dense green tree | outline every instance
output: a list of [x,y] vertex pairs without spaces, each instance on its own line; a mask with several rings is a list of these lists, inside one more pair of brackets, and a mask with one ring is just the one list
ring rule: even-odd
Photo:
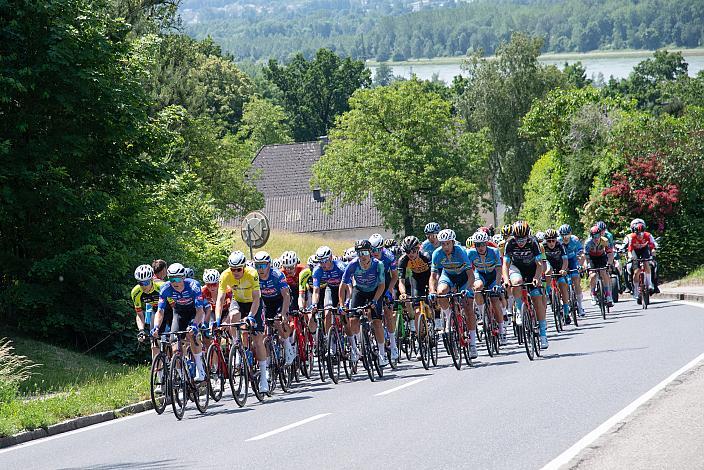
[[500,45],[495,61],[474,54],[466,64],[468,78],[461,84],[465,86],[457,100],[457,107],[472,129],[486,128],[494,150],[494,155],[489,161],[489,168],[493,177],[492,195],[495,202],[498,197],[506,206],[509,214],[517,214],[523,202],[523,186],[528,178],[532,166],[539,154],[531,143],[519,135],[518,130],[522,118],[529,110],[534,100],[543,96],[551,89],[561,86],[565,81],[564,76],[553,66],[543,66],[537,60],[543,43],[541,39],[515,33],[510,42]]
[[435,220],[466,235],[476,226],[481,205],[481,198],[488,188],[484,172],[475,169],[485,167],[491,147],[484,133],[462,133],[463,125],[451,114],[451,104],[436,93],[427,89],[423,82],[414,78],[408,81],[396,82],[389,86],[357,91],[350,99],[350,110],[342,115],[337,126],[330,132],[330,143],[326,148],[326,153],[314,167],[314,184],[333,195],[332,200],[347,203],[359,202],[371,194],[386,226],[399,233],[412,234],[421,232],[427,220]]
[[298,54],[286,65],[281,65],[275,60],[271,60],[265,70],[265,76],[281,90],[283,105],[290,118],[290,123],[296,141],[310,141],[326,134],[333,124],[337,116],[348,109],[348,100],[354,91],[371,85],[371,74],[362,61],[355,61],[348,57],[343,59],[328,49],[320,49],[312,60],[308,61],[302,54]]
[[278,106],[263,98],[255,97],[245,104],[244,112],[238,136],[243,142],[247,142],[253,152],[258,151],[262,146],[272,144],[289,143],[293,141],[291,130],[287,123],[285,112],[282,107]]
[[393,69],[389,65],[385,63],[381,63],[377,68],[374,75],[373,84],[376,86],[387,86],[392,82],[394,78],[393,73]]

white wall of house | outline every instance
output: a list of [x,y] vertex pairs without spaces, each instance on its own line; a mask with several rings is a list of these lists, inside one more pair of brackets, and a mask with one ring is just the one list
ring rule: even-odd
[[379,233],[385,238],[394,237],[393,233],[383,227],[370,227],[366,228],[343,230],[339,230],[320,232],[312,232],[310,233],[335,240],[342,240],[347,239],[354,240],[366,238],[375,233]]

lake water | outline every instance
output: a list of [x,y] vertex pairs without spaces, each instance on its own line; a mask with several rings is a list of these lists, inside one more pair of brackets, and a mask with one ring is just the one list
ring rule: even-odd
[[[603,57],[592,57],[561,59],[541,58],[540,63],[556,65],[561,69],[566,62],[571,63],[581,61],[586,69],[588,78],[595,78],[599,73],[603,74],[604,79],[608,80],[611,75],[618,79],[627,77],[636,64],[651,56]],[[451,83],[454,76],[462,74],[461,63],[441,64],[415,64],[391,65],[395,75],[399,75],[409,79],[413,72],[421,79],[431,79],[436,72],[441,80]],[[689,66],[688,71],[691,76],[696,75],[699,71],[704,69],[704,57],[701,53],[688,56],[685,51],[684,56]],[[376,67],[370,67],[374,75]]]

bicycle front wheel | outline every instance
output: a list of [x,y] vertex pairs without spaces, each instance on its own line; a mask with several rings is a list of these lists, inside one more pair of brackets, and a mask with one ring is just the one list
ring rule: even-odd
[[248,399],[249,372],[248,363],[246,352],[241,344],[232,345],[228,359],[229,383],[233,398],[239,407],[243,407]]
[[534,361],[534,352],[533,343],[535,339],[533,328],[533,326],[530,315],[525,304],[524,304],[521,311],[522,319],[522,324],[521,328],[523,335],[523,341],[525,350],[529,360]]
[[167,385],[169,380],[168,373],[168,366],[166,362],[166,355],[161,352],[153,359],[150,375],[150,392],[152,404],[157,414],[162,414],[166,406],[166,399],[168,391],[168,387]]
[[182,419],[186,408],[188,396],[187,389],[187,382],[188,378],[184,358],[179,352],[172,357],[170,368],[170,383],[172,407],[174,414],[178,420]]
[[425,369],[428,370],[430,366],[430,335],[425,318],[421,318],[419,325],[417,334],[418,344],[418,349],[422,364]]
[[329,329],[327,335],[327,344],[328,348],[327,355],[327,364],[328,372],[333,383],[338,384],[340,376],[341,356],[341,348],[338,331],[334,324]]
[[485,304],[483,309],[482,328],[484,335],[484,340],[487,351],[490,357],[494,356],[493,340],[493,336],[491,330],[491,323],[489,310],[487,305]]
[[226,380],[225,373],[227,369],[222,361],[218,350],[218,346],[216,343],[212,343],[208,349],[206,356],[206,362],[210,380],[208,382],[210,397],[217,403],[222,397]]
[[450,316],[450,327],[447,336],[447,344],[452,360],[453,364],[457,370],[461,370],[462,356],[459,334],[459,325],[457,320],[457,316],[453,311]]

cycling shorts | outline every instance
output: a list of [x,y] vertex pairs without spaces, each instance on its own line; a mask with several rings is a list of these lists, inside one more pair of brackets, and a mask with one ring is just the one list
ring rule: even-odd
[[[229,313],[241,313],[240,321],[245,317],[250,315],[252,304],[252,302],[238,302],[233,299],[230,308]],[[251,316],[255,319],[256,324],[253,329],[257,332],[264,332],[264,302],[260,299],[258,310],[256,314]]]
[[[568,270],[576,270],[579,268],[577,258],[569,258],[568,261]],[[579,273],[575,271],[570,274],[572,278],[574,278],[579,277]]]
[[[195,319],[196,315],[196,310],[195,305],[193,305],[183,308],[175,308],[173,311],[173,315],[171,325],[171,331],[185,331],[188,327],[191,322]],[[167,322],[162,322],[162,327],[165,323]]]
[[649,246],[645,246],[645,247],[639,249],[635,249],[634,252],[636,258],[639,259],[643,259],[650,258],[651,256],[650,248]]
[[[511,264],[509,268],[509,275],[510,279],[513,284],[518,284],[519,282],[528,283],[532,282],[535,275],[536,270],[536,266],[534,265],[530,267],[519,267],[513,264]],[[542,295],[541,289],[538,287],[534,287],[530,289],[529,294],[530,296],[534,297]]]
[[281,296],[270,298],[263,298],[265,317],[267,320],[271,320],[279,314],[281,313],[283,305],[283,297]]
[[[410,286],[410,293],[412,297],[416,297],[423,296],[427,295],[429,287],[429,275],[417,277],[413,276],[408,279]],[[413,306],[417,307],[421,303],[418,301],[413,301]]]
[[590,257],[590,262],[592,269],[597,269],[606,267],[608,262],[608,256],[606,255],[601,255],[603,256],[594,257]]
[[324,296],[321,296],[321,298],[324,297],[324,308],[333,307],[337,307],[339,304],[339,285],[334,286],[328,285],[325,290]]
[[[485,289],[491,289],[497,285],[497,280],[498,276],[496,270],[489,273],[485,273],[478,270],[478,280],[481,280],[483,284]],[[495,297],[500,294],[497,292],[492,292],[489,296]],[[472,292],[471,296],[473,297],[474,293]]]
[[[354,308],[361,307],[367,304],[373,300],[376,290],[368,292],[367,291],[363,291],[354,286],[352,289],[350,304],[350,308]],[[382,304],[381,300],[377,300],[375,304],[375,308],[372,312],[372,320],[381,320],[383,311],[382,308]]]
[[456,288],[457,292],[464,290],[468,290],[468,283],[466,271],[459,274],[450,274],[444,269],[439,279],[438,284],[443,284],[448,285],[451,289]]

